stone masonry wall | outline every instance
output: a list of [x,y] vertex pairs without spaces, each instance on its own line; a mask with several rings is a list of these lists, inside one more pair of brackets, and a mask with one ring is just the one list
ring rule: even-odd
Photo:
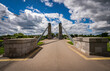
[[24,38],[22,39],[8,39],[4,41],[5,54],[4,55],[8,57],[20,57],[24,56],[36,48],[37,46],[36,40],[38,39],[34,38]]
[[108,39],[107,38],[97,37],[79,37],[77,38],[73,38],[74,42],[74,46],[84,53],[89,54],[87,55],[99,54],[103,55],[103,54],[107,53],[107,45]]

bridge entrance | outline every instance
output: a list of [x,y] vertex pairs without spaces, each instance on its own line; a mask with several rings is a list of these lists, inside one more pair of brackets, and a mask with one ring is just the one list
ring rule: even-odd
[[[62,23],[59,23],[59,32],[58,37],[59,39],[63,39],[62,32],[62,28],[66,34],[73,43],[73,39],[72,38],[67,32],[62,25]],[[46,31],[47,29],[48,31],[48,39],[52,39],[51,26],[51,22],[50,24],[49,22],[47,27],[39,38],[38,37],[37,43],[38,43]]]

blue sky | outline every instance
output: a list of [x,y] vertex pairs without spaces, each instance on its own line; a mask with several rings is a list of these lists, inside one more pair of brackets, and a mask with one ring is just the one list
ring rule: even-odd
[[[63,17],[67,19],[73,21],[71,22],[75,23],[75,20],[71,20],[70,17],[71,14],[69,13],[69,9],[64,6],[64,4],[60,3],[62,4],[56,3],[54,1],[53,6],[54,7],[49,7],[47,6],[39,0],[26,0],[25,2],[22,0],[0,0],[0,4],[1,3],[8,7],[9,11],[10,11],[15,14],[19,15],[20,10],[25,10],[27,6],[31,7],[31,6],[39,10],[41,11],[39,12],[46,13],[56,13],[63,14]],[[82,17],[82,21],[81,19],[80,23],[90,23],[93,21],[88,18],[86,18],[85,22]],[[49,1],[52,2],[52,0]]]
[[63,5],[65,4],[61,4],[55,3],[54,2],[53,7],[44,6],[46,5],[39,0],[28,0],[25,2],[22,1],[24,0],[0,0],[0,4],[1,3],[8,7],[9,10],[14,13],[18,15],[19,15],[19,11],[21,10],[25,10],[28,5],[29,7],[32,6],[37,9],[41,11],[43,13],[59,13],[64,15],[64,17],[70,20],[70,15],[68,11],[70,10],[68,9]]

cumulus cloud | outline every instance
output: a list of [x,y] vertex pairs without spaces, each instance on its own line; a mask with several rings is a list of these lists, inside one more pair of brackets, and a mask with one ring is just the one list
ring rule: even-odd
[[48,0],[41,0],[42,3],[45,3],[46,6],[51,7],[53,6],[53,3]]
[[[106,32],[110,32],[110,28],[109,30],[110,26],[110,0],[53,0],[53,1],[58,3],[62,3],[69,9],[69,13],[71,14],[70,18],[73,20],[75,20],[79,21],[83,18],[89,18],[95,22],[96,23],[91,24],[91,29],[95,30],[96,32],[100,32],[98,31],[103,32],[101,31]],[[94,26],[98,25],[97,26],[97,27]],[[102,29],[107,29],[105,30]]]
[[[9,11],[7,7],[0,3],[0,35],[7,34],[21,33],[28,34],[41,34],[47,26],[49,22],[52,24],[52,32],[57,33],[58,33],[58,23],[61,22],[63,26],[68,32],[68,33],[73,34],[94,34],[99,33],[106,32],[110,33],[110,1],[108,0],[104,1],[106,0],[52,0],[55,2],[60,3],[58,4],[62,3],[69,9],[69,13],[71,14],[70,18],[72,19],[70,20],[76,20],[78,21],[82,19],[83,18],[89,18],[95,22],[91,24],[77,23],[73,24],[73,22],[64,18],[62,14],[56,13],[41,13],[39,10],[32,7],[28,7],[23,11],[18,16],[13,14],[13,13]],[[48,7],[52,7],[54,5],[48,0],[40,0],[44,3],[49,2],[49,3],[51,6]],[[87,31],[90,29],[92,29],[92,32]]]
[[107,23],[107,21],[100,21],[95,23],[94,23],[90,25],[90,29],[92,29],[94,33],[95,31],[97,34],[100,33],[106,32],[110,33],[110,24]]
[[[35,33],[39,34],[43,32],[42,31],[46,28],[47,24],[44,23],[48,23],[48,22],[44,15],[42,14],[37,13],[33,11],[26,9],[18,16],[15,15],[9,11],[7,7],[6,7],[2,4],[0,4],[1,5],[0,8],[0,33],[1,35],[6,34],[22,33],[27,34],[31,34],[29,33],[35,34],[33,33],[37,34]],[[5,18],[5,20],[2,20],[2,19],[4,16],[8,18]]]
[[29,9],[33,11],[34,12],[42,13],[37,9],[33,8],[33,6],[29,7],[28,5],[27,8],[28,9]]
[[45,13],[44,15],[50,19],[60,18],[58,17],[61,16],[57,13]]
[[[34,7],[27,7],[27,9],[26,9],[19,14],[21,15],[16,16],[18,15],[15,15],[9,11],[7,7],[1,4],[0,5],[1,5],[0,8],[0,12],[4,12],[2,13],[0,13],[0,31],[0,35],[10,34],[19,33],[29,34],[30,36],[30,34],[34,35],[41,34],[45,29],[48,25],[49,21],[52,25],[52,32],[54,33],[58,33],[58,24],[61,22],[64,27],[68,32],[68,33],[73,34],[77,33],[78,34],[84,34],[87,33],[85,34],[89,33],[87,34],[91,33],[87,30],[89,29],[88,26],[90,24],[82,24],[84,23],[77,24],[73,24],[72,21],[70,21],[64,18],[63,15],[64,14],[54,13],[42,13],[37,9],[32,8]],[[3,20],[1,19],[3,16],[7,16],[9,18],[5,18],[5,20]]]

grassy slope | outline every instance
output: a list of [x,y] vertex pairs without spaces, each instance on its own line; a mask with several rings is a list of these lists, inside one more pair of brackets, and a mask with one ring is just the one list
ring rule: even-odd
[[[4,47],[2,46],[0,46],[0,54],[3,54],[4,52]],[[4,40],[0,40],[0,43],[4,42],[2,41]]]
[[74,44],[70,41],[67,42],[72,45]]
[[67,40],[70,40],[68,37]]
[[108,42],[107,45],[107,51],[110,51],[110,44]]
[[42,42],[38,42],[37,45],[41,45],[45,43]]
[[3,42],[3,40],[0,40],[0,42]]
[[4,52],[4,47],[0,47],[0,54],[3,54]]

